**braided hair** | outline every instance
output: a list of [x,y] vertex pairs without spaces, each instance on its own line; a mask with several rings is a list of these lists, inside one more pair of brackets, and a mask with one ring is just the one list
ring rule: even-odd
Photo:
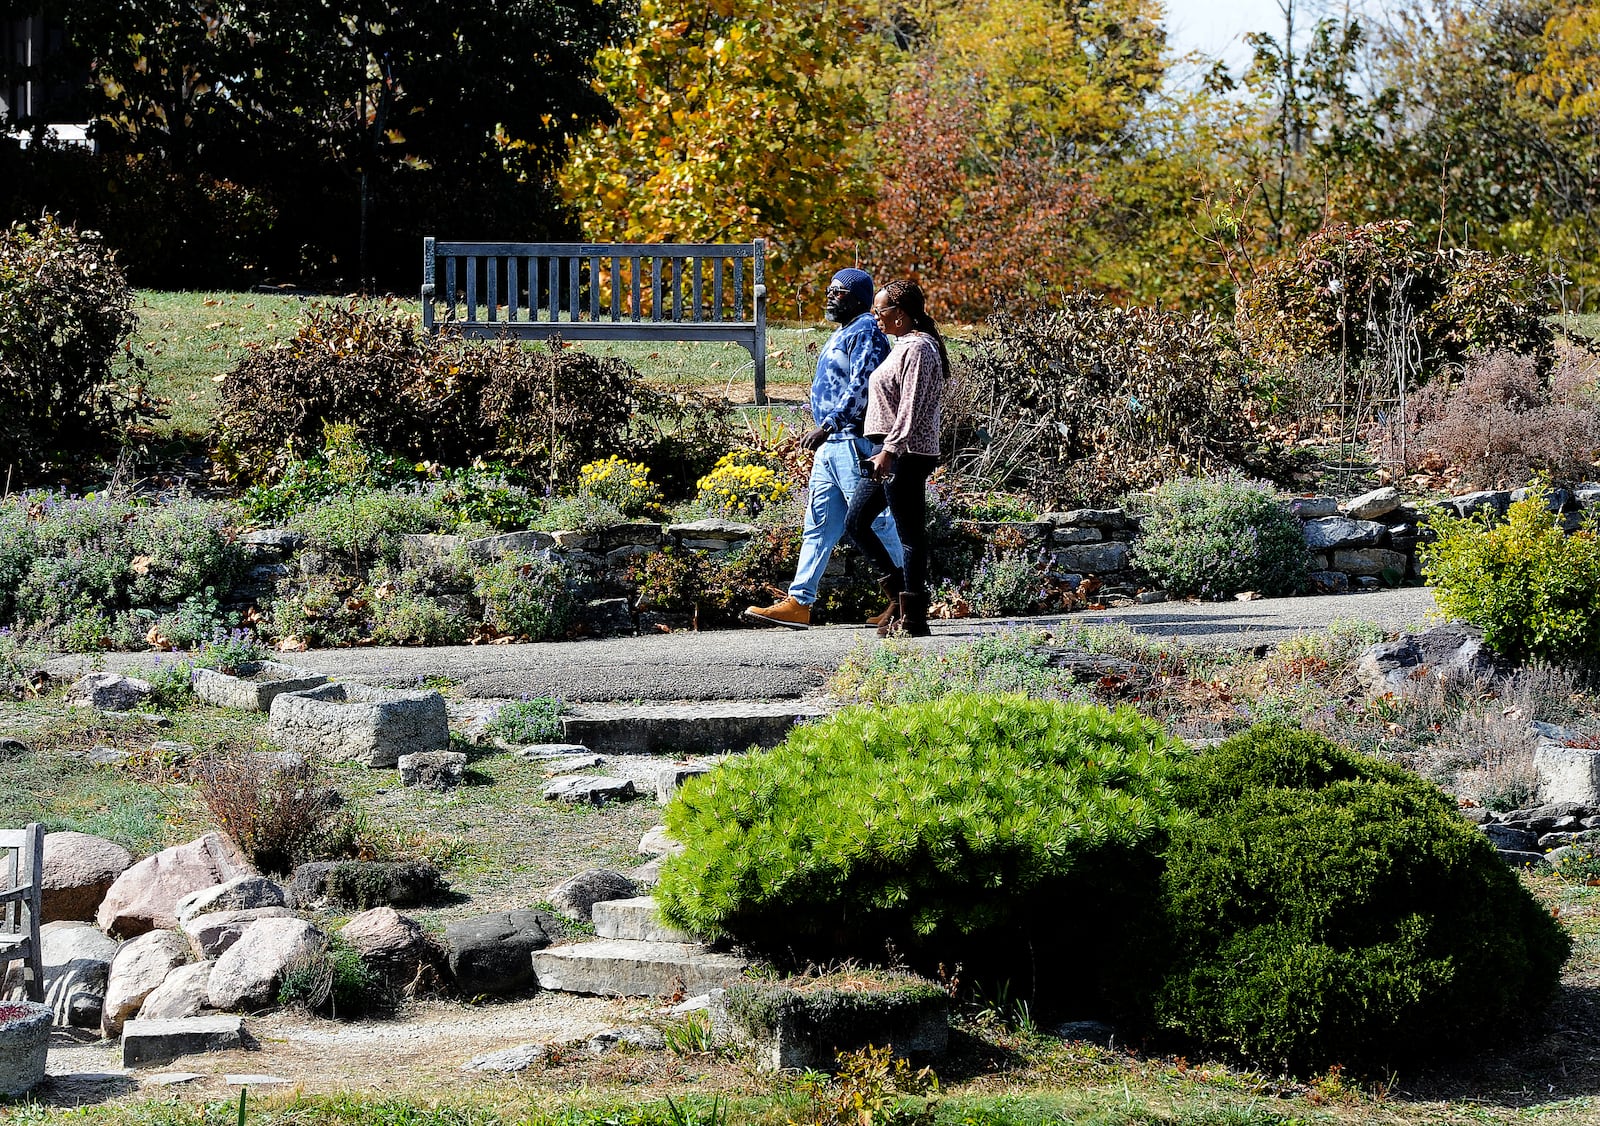
[[949,378],[950,365],[944,340],[931,316],[926,311],[924,293],[915,281],[905,280],[888,282],[883,289],[889,305],[904,312],[911,321],[914,329],[928,334],[934,339],[941,359],[944,377]]

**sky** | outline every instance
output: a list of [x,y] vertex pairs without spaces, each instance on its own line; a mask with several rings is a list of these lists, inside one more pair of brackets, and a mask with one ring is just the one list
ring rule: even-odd
[[[1281,32],[1283,18],[1277,0],[1166,0],[1168,40],[1178,53],[1199,49],[1211,57],[1222,56],[1237,76],[1249,59],[1252,52],[1243,44],[1243,34],[1254,31]],[[1307,13],[1296,17],[1308,29],[1313,19],[1309,11],[1314,5],[1301,3]],[[1355,1],[1350,6],[1358,11],[1364,4]]]

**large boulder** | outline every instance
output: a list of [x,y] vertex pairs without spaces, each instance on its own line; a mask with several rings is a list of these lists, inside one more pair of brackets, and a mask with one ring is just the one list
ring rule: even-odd
[[170,929],[179,925],[176,910],[178,901],[193,892],[227,882],[241,875],[254,874],[250,864],[231,842],[220,833],[213,832],[181,846],[166,849],[130,867],[117,878],[100,904],[96,918],[100,928],[124,939],[156,929]]
[[[46,1000],[53,1008],[55,1024],[98,1030],[110,966],[119,945],[91,924],[73,921],[58,921],[44,924],[41,929],[41,967]],[[0,988],[0,998],[19,999],[23,997],[23,968],[20,962],[12,962]]]
[[424,968],[433,963],[432,952],[425,933],[419,924],[389,907],[378,907],[358,914],[339,931],[340,936],[360,953],[365,962],[391,984],[404,987],[417,980]]
[[208,1006],[208,981],[214,962],[204,961],[191,963],[173,969],[158,987],[146,997],[138,1012],[137,1019],[179,1019],[201,1015]]
[[269,713],[268,738],[281,747],[334,761],[355,761],[374,768],[395,767],[400,756],[416,752],[449,750],[448,718],[444,700],[436,691],[410,692],[376,688],[354,683],[333,683],[303,692],[281,694],[272,700]]
[[132,856],[124,846],[97,836],[72,831],[46,833],[44,840],[41,918],[46,922],[65,920],[91,921],[104,897],[118,876],[132,864]]
[[591,921],[594,903],[603,901],[634,898],[640,894],[637,884],[627,876],[611,870],[594,869],[580,873],[560,883],[548,893],[549,903],[561,914],[573,920]]
[[69,687],[66,697],[69,706],[94,708],[107,711],[127,711],[136,708],[148,698],[152,690],[150,682],[106,672],[92,672],[80,678]]
[[296,918],[264,918],[256,920],[230,948],[220,956],[208,979],[208,1005],[222,1011],[255,1011],[276,1003],[278,991],[288,968],[316,957],[326,950],[327,937],[311,924]]
[[429,902],[448,888],[447,882],[433,865],[425,861],[410,860],[393,862],[371,861],[321,861],[302,864],[294,872],[292,888],[295,905],[301,909],[363,909],[375,906],[415,906]]
[[559,923],[543,911],[517,910],[464,919],[447,925],[446,940],[450,950],[449,965],[459,990],[467,997],[510,992],[537,984],[531,954],[550,945],[559,930]]
[[207,914],[265,908],[284,907],[287,901],[283,888],[268,878],[253,874],[246,874],[234,878],[224,883],[203,888],[184,896],[175,906],[175,912],[180,922]]
[[161,985],[171,971],[189,961],[189,942],[178,932],[162,930],[149,932],[123,943],[112,962],[102,1009],[101,1035],[113,1039],[120,1036],[125,1021],[137,1015],[145,999]]
[[255,920],[262,918],[284,918],[295,917],[287,907],[262,907],[236,910],[211,912],[190,916],[182,921],[180,929],[198,958],[216,958],[234,944]]
[[1378,643],[1364,652],[1356,663],[1355,673],[1358,680],[1373,697],[1402,693],[1427,680],[1458,678],[1467,681],[1492,678],[1500,671],[1496,658],[1484,644],[1478,631],[1462,622],[1448,622],[1417,634],[1406,634],[1393,641]]

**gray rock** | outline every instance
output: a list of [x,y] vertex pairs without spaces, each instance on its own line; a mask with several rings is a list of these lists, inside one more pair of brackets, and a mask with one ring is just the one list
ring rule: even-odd
[[650,997],[675,995],[679,990],[691,994],[709,991],[738,980],[749,963],[738,955],[709,952],[699,945],[602,939],[553,947],[535,952],[532,960],[541,988],[558,991],[609,996]]
[[449,534],[413,534],[402,534],[400,544],[402,556],[407,562],[424,562],[445,558],[454,552],[465,540],[464,536]]
[[1308,587],[1312,593],[1323,594],[1338,594],[1347,593],[1349,589],[1349,577],[1345,572],[1336,570],[1315,570],[1307,576]]
[[1404,577],[1409,561],[1405,555],[1385,548],[1365,548],[1361,549],[1338,549],[1333,551],[1331,557],[1332,569],[1357,577],[1378,577],[1387,572],[1399,579]]
[[1474,679],[1488,679],[1497,673],[1498,665],[1492,654],[1483,644],[1479,633],[1463,623],[1450,622],[1416,634],[1407,634],[1394,641],[1378,643],[1364,652],[1357,662],[1355,671],[1358,681],[1374,696],[1403,691],[1423,679],[1450,676]]
[[712,1031],[753,1046],[759,1066],[770,1069],[836,1069],[839,1054],[872,1045],[892,1045],[894,1056],[940,1056],[948,1049],[950,996],[930,983],[909,981],[898,987],[856,991],[821,988],[796,989],[781,983],[738,982],[711,992]]
[[100,903],[118,876],[132,864],[132,856],[121,845],[97,836],[71,831],[58,831],[46,834],[44,839],[41,917],[44,922],[63,920],[92,920]]
[[586,633],[592,636],[608,636],[631,635],[636,631],[629,599],[619,597],[592,600],[586,603],[580,616]]
[[1574,500],[1580,507],[1587,508],[1600,503],[1600,484],[1594,483],[1585,483],[1574,489]]
[[268,738],[284,748],[337,761],[356,761],[375,768],[394,767],[402,754],[449,749],[448,717],[443,698],[436,691],[404,692],[350,683],[333,683],[303,692],[282,694],[273,699],[269,713]]
[[1492,812],[1482,807],[1475,807],[1462,808],[1458,811],[1463,818],[1471,824],[1481,826],[1494,822],[1494,816]]
[[593,905],[593,920],[598,938],[632,941],[671,943],[691,943],[697,940],[694,936],[666,922],[660,917],[658,905],[652,895],[597,902]]
[[1440,502],[1441,506],[1453,509],[1459,517],[1470,517],[1480,512],[1487,512],[1494,516],[1504,516],[1510,501],[1510,492],[1497,490],[1486,490],[1459,495]]
[[1509,498],[1510,503],[1519,503],[1543,492],[1548,510],[1553,513],[1560,513],[1576,505],[1574,497],[1567,489],[1558,487],[1547,490],[1536,490],[1523,487],[1510,491]]
[[464,774],[468,760],[465,753],[451,751],[413,752],[399,757],[398,764],[402,784],[441,791],[452,789],[459,784]]
[[250,874],[236,877],[224,883],[200,889],[180,899],[175,906],[175,913],[180,923],[199,916],[219,912],[262,908],[285,907],[287,900],[283,888],[272,880],[258,875]]
[[1537,847],[1546,852],[1556,848],[1568,847],[1600,841],[1600,830],[1579,830],[1575,831],[1554,831],[1543,834],[1538,838]]
[[631,1025],[606,1030],[595,1034],[586,1041],[587,1050],[596,1054],[602,1054],[624,1047],[640,1050],[657,1051],[666,1049],[666,1038],[660,1029],[649,1025]]
[[66,697],[69,707],[91,707],[104,711],[130,711],[142,704],[150,694],[152,686],[146,681],[106,672],[93,672],[82,677],[68,689]]
[[684,846],[669,835],[665,826],[657,825],[646,831],[641,838],[637,851],[644,855],[656,856],[681,854],[684,850]]
[[556,546],[556,540],[550,533],[537,531],[525,530],[469,540],[465,545],[466,552],[477,562],[488,562],[511,553],[534,554],[547,551]]
[[1331,496],[1314,496],[1312,497],[1296,497],[1288,499],[1286,506],[1290,513],[1304,520],[1315,520],[1338,515],[1340,506],[1338,500]]
[[660,882],[661,870],[664,857],[656,857],[634,869],[630,870],[627,874],[640,889],[641,893],[655,887]]
[[710,772],[713,768],[713,764],[701,762],[692,763],[676,762],[664,765],[658,770],[656,785],[656,798],[659,804],[668,804],[687,780]]
[[365,909],[377,906],[407,907],[426,904],[448,889],[448,883],[430,862],[409,860],[392,862],[376,861],[334,861],[305,863],[296,868],[293,879],[293,896],[296,906],[302,909],[326,908],[330,909],[345,908]]
[[610,801],[626,801],[638,795],[632,780],[588,775],[573,775],[555,779],[545,785],[543,794],[546,800],[556,800],[570,804],[604,804]]
[[1108,531],[1119,531],[1128,529],[1132,523],[1127,513],[1122,509],[1076,509],[1063,511],[1048,512],[1041,515],[1038,521],[1050,524],[1056,528],[1067,526],[1093,527]]
[[31,753],[30,748],[23,741],[10,737],[0,737],[0,761],[25,756]]
[[636,898],[639,890],[633,880],[618,872],[601,869],[592,869],[573,876],[551,889],[548,895],[549,903],[561,914],[576,920],[591,921],[595,904],[602,901]]
[[287,555],[296,552],[303,546],[305,539],[302,533],[285,529],[261,529],[244,533],[239,536],[237,542],[245,547],[269,548]]
[[184,936],[173,931],[153,931],[129,940],[119,948],[111,966],[102,1008],[101,1029],[103,1037],[113,1039],[120,1035],[125,1022],[136,1015],[144,1001],[165,979],[173,969],[189,962],[189,945]]
[[1064,546],[1099,543],[1105,541],[1105,533],[1101,528],[1089,527],[1060,526],[1053,529],[1050,539],[1051,545]]
[[265,660],[246,666],[237,676],[203,668],[196,668],[191,672],[195,694],[199,699],[216,707],[249,711],[268,711],[272,700],[282,693],[303,691],[328,683],[328,676],[293,666]]
[[1544,855],[1538,852],[1501,849],[1496,851],[1501,860],[1510,866],[1519,868],[1542,869],[1548,868],[1550,863]]
[[1590,808],[1579,802],[1562,800],[1549,802],[1532,808],[1508,811],[1501,820],[1520,823],[1531,831],[1546,832],[1557,827],[1558,822],[1567,821],[1576,822],[1588,814]]
[[545,1059],[549,1048],[543,1043],[529,1043],[499,1050],[474,1057],[463,1065],[462,1071],[505,1074],[520,1072]]
[[1500,824],[1489,824],[1482,827],[1482,830],[1499,851],[1533,852],[1537,847],[1537,838],[1534,833]]
[[602,766],[605,761],[603,756],[592,754],[578,754],[542,760],[540,764],[545,775],[551,776],[579,771],[588,771]]
[[249,1047],[242,1020],[237,1016],[214,1015],[181,1019],[129,1020],[124,1027],[122,1042],[122,1062],[125,1067],[149,1066],[167,1063],[186,1055],[234,1050]]
[[1600,750],[1583,747],[1573,747],[1541,739],[1534,751],[1534,768],[1540,780],[1540,796],[1550,802],[1569,802],[1590,809],[1600,807]]
[[1394,512],[1401,504],[1401,496],[1397,488],[1385,486],[1351,499],[1343,505],[1344,514],[1353,520],[1364,521],[1377,520]]
[[190,893],[226,882],[254,871],[226,836],[210,832],[199,839],[160,852],[128,868],[115,881],[98,908],[96,919],[102,930],[121,937],[132,937],[154,929],[171,929],[177,925],[176,904]]
[[544,912],[533,910],[518,910],[475,917],[446,924],[446,942],[449,948],[449,967],[460,992],[467,997],[516,991],[533,985],[537,982],[532,963],[532,954],[550,945],[553,933],[559,933],[559,924]]
[[[1372,521],[1357,520],[1336,516],[1307,521],[1304,526],[1304,537],[1308,548],[1312,550],[1323,550],[1374,546],[1381,542],[1385,529],[1383,525]],[[1334,569],[1342,569],[1335,565]]]
[[544,760],[568,756],[584,755],[591,753],[586,745],[575,743],[552,743],[519,745],[496,740],[494,745],[519,757],[530,760]]
[[174,968],[156,989],[147,996],[138,1011],[137,1020],[162,1020],[181,1019],[200,1015],[205,1011],[208,1001],[208,980],[215,962],[203,960]]
[[1128,544],[1120,542],[1107,542],[1098,544],[1087,544],[1064,547],[1053,552],[1056,567],[1061,570],[1097,574],[1106,574],[1124,570],[1128,565]]
[[207,959],[216,958],[230,948],[258,918],[292,918],[294,913],[282,905],[211,912],[191,916],[180,923],[180,928],[196,957]]
[[[98,1030],[111,963],[119,945],[91,924],[71,921],[46,923],[41,929],[41,965],[45,995],[53,1010],[55,1024]],[[11,979],[21,985],[21,966],[13,963]]]
[[640,546],[652,548],[660,547],[664,539],[664,528],[660,523],[636,522],[599,528],[594,534],[594,542],[588,549],[605,554],[613,552],[620,548]]
[[254,921],[233,945],[219,957],[208,979],[208,1005],[223,1011],[254,1011],[275,1003],[285,972],[292,966],[318,956],[326,949],[327,937],[311,924],[296,918],[262,918]]
[[84,753],[84,760],[88,765],[97,767],[118,766],[130,759],[130,752],[104,745],[96,744]]

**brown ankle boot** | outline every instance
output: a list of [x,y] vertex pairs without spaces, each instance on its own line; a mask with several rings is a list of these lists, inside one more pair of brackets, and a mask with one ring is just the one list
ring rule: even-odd
[[883,578],[879,585],[889,605],[879,614],[867,619],[866,624],[875,628],[879,637],[889,636],[894,630],[900,616],[898,583],[892,578]]
[[926,593],[902,592],[899,596],[900,618],[897,624],[898,632],[910,637],[923,637],[930,636],[931,632],[927,622],[927,611],[931,597]]

